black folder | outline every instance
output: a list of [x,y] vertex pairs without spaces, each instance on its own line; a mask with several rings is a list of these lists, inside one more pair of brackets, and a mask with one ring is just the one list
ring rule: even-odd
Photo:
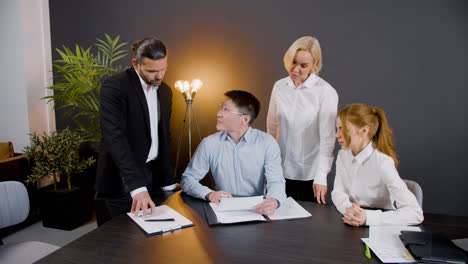
[[410,231],[401,231],[400,238],[405,246],[411,253],[419,263],[467,263],[468,259],[467,255],[461,249],[456,246],[446,237],[442,234],[438,233]]

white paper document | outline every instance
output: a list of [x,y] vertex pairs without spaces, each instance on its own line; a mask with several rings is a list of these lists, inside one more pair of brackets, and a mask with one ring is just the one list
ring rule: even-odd
[[368,245],[368,246],[380,260],[384,263],[406,263],[417,262],[411,255],[405,247],[399,237],[401,230],[416,231],[421,231],[419,227],[411,226],[369,226],[369,238],[362,238],[362,241]]
[[460,248],[466,251],[467,253],[468,251],[468,238],[464,238],[462,239],[456,239],[452,240],[453,243]]
[[274,215],[268,217],[272,220],[282,220],[286,219],[303,218],[312,216],[312,215],[296,202],[292,197],[288,197],[281,205],[278,209],[277,207],[275,214]]
[[218,207],[217,206],[217,211],[230,211],[249,210],[253,210],[255,206],[263,202],[263,196],[254,196],[250,197],[240,197],[226,198],[222,198],[220,203]]
[[[254,197],[228,198],[222,198],[220,205],[213,203],[209,203],[216,216],[218,223],[224,223],[222,224],[255,221],[268,221],[263,215],[256,213],[253,209],[255,205],[260,204],[263,200],[263,196],[256,196]],[[291,219],[309,217],[312,215],[298,204],[292,197],[288,197],[276,210],[275,214],[269,216],[269,220],[276,220]]]
[[210,205],[214,212],[218,221],[218,223],[228,224],[229,223],[235,223],[253,221],[266,221],[266,219],[260,214],[259,214],[252,210],[241,210],[223,211],[219,211],[219,205],[215,203],[210,203]]
[[[148,234],[153,234],[162,233],[178,229],[185,227],[193,226],[192,222],[165,204],[161,206],[155,207],[155,215],[144,218],[142,216],[142,212],[139,213],[138,217],[134,217],[133,213],[127,213],[128,216],[134,221]],[[174,219],[174,221],[162,221],[150,222],[144,220],[150,220],[153,219]],[[150,207],[148,210],[148,215],[150,212]]]

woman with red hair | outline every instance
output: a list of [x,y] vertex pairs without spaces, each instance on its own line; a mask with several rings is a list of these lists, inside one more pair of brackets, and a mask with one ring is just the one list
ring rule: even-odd
[[336,123],[336,137],[342,149],[339,151],[336,163],[336,173],[334,187],[332,194],[332,200],[339,212],[343,214],[344,223],[355,226],[370,225],[417,225],[423,221],[423,212],[415,197],[409,190],[404,182],[400,177],[396,169],[398,162],[393,141],[393,133],[388,124],[385,114],[382,109],[364,104],[351,104],[339,111]]

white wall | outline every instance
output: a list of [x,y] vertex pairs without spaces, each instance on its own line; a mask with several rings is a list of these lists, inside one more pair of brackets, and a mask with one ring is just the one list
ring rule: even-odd
[[55,130],[55,119],[52,106],[39,99],[51,92],[44,88],[51,85],[51,55],[49,9],[48,0],[23,0],[19,1],[11,0],[2,0],[0,4],[0,31],[2,38],[0,45],[0,58],[2,58],[2,69],[0,73],[1,86],[0,107],[0,142],[12,141],[16,152],[20,152],[23,148],[29,144],[29,133],[36,132],[41,133]]

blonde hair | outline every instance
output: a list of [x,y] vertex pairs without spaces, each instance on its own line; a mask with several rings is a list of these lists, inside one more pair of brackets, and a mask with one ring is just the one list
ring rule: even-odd
[[322,54],[319,42],[316,38],[309,36],[305,36],[296,40],[289,48],[286,52],[284,56],[284,65],[287,71],[290,72],[292,68],[293,62],[298,51],[308,51],[311,53],[313,60],[313,65],[311,73],[317,73],[321,70],[322,66]]
[[348,133],[347,135],[348,130],[346,126],[346,121],[360,128],[367,126],[369,127],[369,131],[368,136],[378,150],[394,159],[395,166],[398,166],[398,162],[393,139],[393,132],[389,125],[385,114],[383,110],[377,107],[373,107],[366,104],[349,104],[338,112],[338,116],[341,120],[342,124],[342,131],[344,139],[349,145],[350,139]]

